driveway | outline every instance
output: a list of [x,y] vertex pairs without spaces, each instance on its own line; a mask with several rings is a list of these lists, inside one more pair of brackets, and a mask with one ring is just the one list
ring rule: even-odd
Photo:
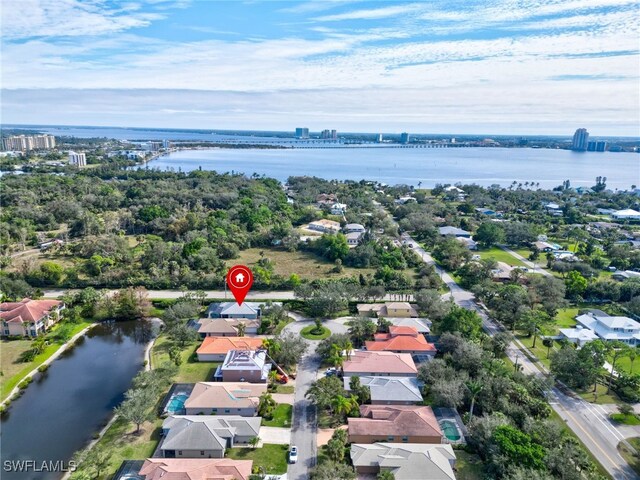
[[290,443],[291,435],[291,430],[287,428],[272,427],[262,426],[260,429],[260,434],[259,436],[262,443],[287,445]]

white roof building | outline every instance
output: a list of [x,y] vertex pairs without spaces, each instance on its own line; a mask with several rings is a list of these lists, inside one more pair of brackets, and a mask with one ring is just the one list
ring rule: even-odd
[[576,321],[585,328],[591,330],[601,339],[607,341],[619,341],[633,346],[640,345],[640,323],[627,317],[621,316],[611,316],[604,312],[599,310],[591,310],[584,314],[576,317]]
[[611,214],[612,218],[622,220],[640,220],[640,212],[632,209],[624,209],[616,211]]
[[579,325],[574,328],[568,328],[560,329],[561,336],[565,338],[570,342],[575,344],[579,347],[583,346],[587,342],[598,339],[598,337],[595,332],[587,328],[583,328],[583,327]]

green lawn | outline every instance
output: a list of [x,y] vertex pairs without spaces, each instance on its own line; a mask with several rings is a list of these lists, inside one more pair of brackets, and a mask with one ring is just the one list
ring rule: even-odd
[[331,335],[331,331],[326,327],[322,327],[322,333],[318,334],[315,333],[316,325],[311,325],[302,329],[301,333],[300,333],[302,337],[308,340],[322,340],[329,337]]
[[610,415],[611,420],[618,423],[626,425],[630,425],[635,426],[640,425],[640,419],[638,415],[632,414],[628,414],[616,413]]
[[272,427],[282,427],[286,428],[291,426],[292,410],[292,405],[288,404],[278,404],[274,412],[273,417],[271,420],[262,419],[262,425]]
[[[20,362],[19,360],[22,354],[31,348],[32,340],[22,339],[17,340],[2,340],[0,344],[0,364],[2,369],[0,377],[0,401],[4,400],[15,386],[30,372],[39,366],[52,356],[63,344],[52,342],[45,348],[44,352],[39,355],[31,362]],[[75,335],[93,323],[91,322],[82,322],[75,325],[71,332],[71,336]],[[50,332],[55,332],[59,324],[51,328]]]
[[554,319],[556,328],[570,328],[576,325],[575,317],[578,316],[579,308],[564,308],[559,310]]
[[619,358],[616,362],[616,371],[628,373],[640,374],[640,358],[636,358],[632,364],[628,356],[623,358]]
[[503,262],[509,265],[514,266],[527,267],[524,263],[509,253],[497,247],[493,247],[488,249],[479,249],[474,253],[478,255],[483,259],[488,259],[490,258],[500,262]]
[[609,393],[607,393],[607,386],[600,383],[597,384],[595,395],[592,387],[584,391],[575,391],[579,396],[585,400],[591,403],[598,404],[617,404],[622,403],[619,397],[612,391]]
[[[618,443],[618,450],[622,456],[638,475],[640,475],[640,457],[632,451],[622,442]],[[636,451],[636,452],[640,452],[640,437],[626,439]]]
[[479,456],[476,454],[469,453],[463,450],[455,450],[456,460],[456,465],[455,469],[456,475],[456,479],[461,480],[481,480],[485,478],[483,474],[483,463]]
[[278,335],[281,333],[285,326],[295,321],[290,317],[285,317],[287,318],[283,320],[278,323],[273,332],[274,335]]
[[[120,466],[123,460],[140,459],[145,459],[152,456],[159,442],[162,422],[161,418],[150,422],[144,423],[139,434],[135,434],[135,425],[129,423],[119,417],[111,426],[97,444],[93,448],[102,448],[108,451],[112,454],[108,468],[97,478],[106,480],[112,477]],[[82,470],[82,465],[80,464],[79,474]],[[72,479],[78,475],[73,474]]]
[[[200,345],[200,340],[195,343],[187,346],[182,353],[182,363],[179,367],[179,372],[175,379],[175,383],[193,383],[201,381],[211,381],[216,368],[220,363],[208,362],[198,362],[195,352]],[[157,339],[152,349],[151,358],[152,366],[156,367],[164,362],[170,361],[168,352],[173,343],[164,335],[160,335]]]
[[274,393],[285,394],[293,394],[294,392],[294,388],[296,388],[292,385],[284,385],[278,384]]
[[226,457],[239,460],[253,460],[253,467],[263,467],[266,474],[284,474],[287,470],[287,461],[288,445],[264,444],[262,448],[240,447],[232,448],[226,450]]

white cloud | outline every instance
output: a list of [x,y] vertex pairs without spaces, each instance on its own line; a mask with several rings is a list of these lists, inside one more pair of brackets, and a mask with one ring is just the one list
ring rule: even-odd
[[349,20],[367,20],[380,19],[398,16],[419,10],[424,7],[420,4],[409,3],[411,4],[405,4],[372,9],[355,10],[339,14],[329,15],[314,18],[316,21],[325,22],[329,22]]

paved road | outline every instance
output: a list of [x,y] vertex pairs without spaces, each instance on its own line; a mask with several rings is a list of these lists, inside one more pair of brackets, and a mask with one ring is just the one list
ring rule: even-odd
[[[294,402],[291,439],[291,444],[298,447],[298,463],[288,465],[287,480],[308,480],[308,471],[316,464],[317,452],[316,438],[317,434],[317,427],[316,410],[313,405],[305,396],[309,387],[316,379],[317,370],[320,366],[320,358],[315,352],[318,342],[305,340],[308,346],[308,350],[298,365]],[[295,314],[290,314],[296,321],[287,325],[284,330],[286,332],[299,333],[305,326],[312,325],[312,321]],[[335,321],[327,321],[323,323],[334,333],[345,333],[348,329],[342,324]]]
[[[609,421],[606,409],[601,406],[591,404],[567,391],[567,395],[557,388],[553,388],[547,395],[551,406],[560,416],[615,480],[630,480],[640,478],[631,468],[617,451],[617,443],[626,437]],[[504,329],[490,318],[483,309],[478,306],[472,293],[465,290],[457,284],[449,274],[437,265],[429,254],[407,234],[403,234],[403,239],[413,247],[425,263],[433,264],[443,280],[450,289],[450,293],[444,295],[445,298],[452,297],[457,304],[465,308],[477,311],[483,320],[483,327],[489,335],[494,335]],[[524,373],[539,375],[549,374],[540,362],[531,361],[523,352],[525,347],[516,339],[508,346],[507,355],[511,361],[521,366]],[[640,428],[635,435],[640,437]]]
[[550,272],[541,268],[539,264],[532,262],[521,255],[505,246],[501,245],[498,247],[505,251],[521,261],[529,268],[531,268],[533,273],[538,273],[547,276],[554,276]]

